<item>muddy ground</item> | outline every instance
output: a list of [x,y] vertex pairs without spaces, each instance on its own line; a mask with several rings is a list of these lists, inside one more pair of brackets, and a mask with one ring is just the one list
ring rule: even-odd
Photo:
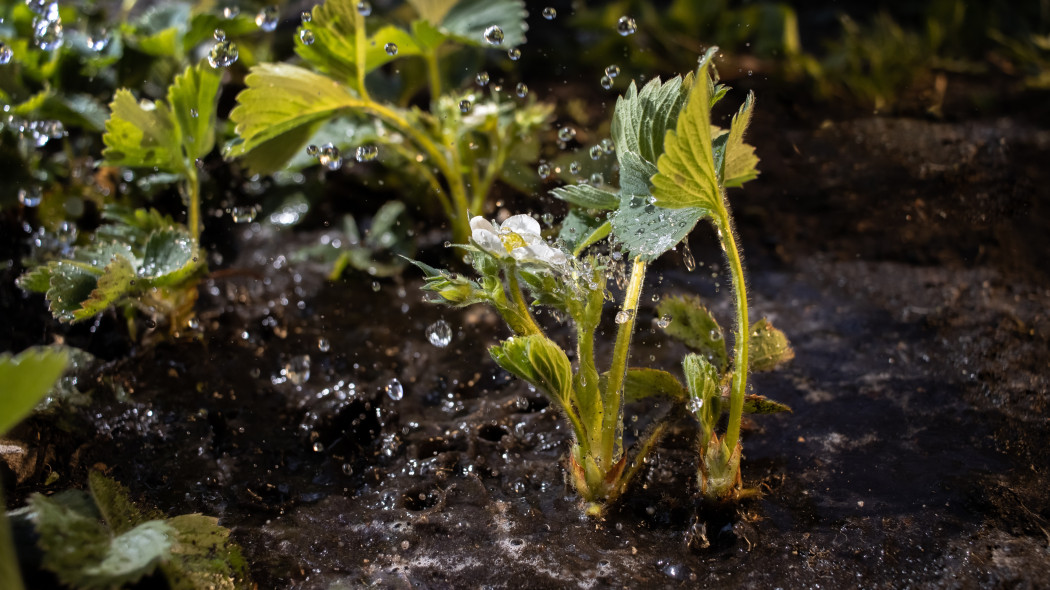
[[[96,391],[89,407],[34,418],[13,433],[29,453],[17,473],[4,472],[10,507],[20,505],[29,493],[82,485],[88,468],[101,468],[131,489],[133,496],[170,514],[197,512],[218,516],[243,546],[259,588],[857,587],[1038,588],[1050,585],[1050,315],[1049,124],[1043,108],[1035,117],[973,111],[946,118],[849,116],[828,120],[798,113],[788,98],[762,92],[751,138],[761,158],[762,177],[731,194],[750,277],[752,315],[768,317],[790,336],[796,359],[779,371],[754,376],[754,391],[791,405],[793,414],[757,417],[745,431],[744,483],[766,491],[734,512],[697,511],[692,423],[680,421],[621,504],[601,522],[582,519],[562,467],[569,433],[543,398],[492,364],[485,349],[505,333],[495,314],[483,309],[452,310],[422,303],[416,273],[374,282],[360,273],[327,283],[322,266],[288,261],[288,251],[337,234],[331,230],[279,231],[265,225],[236,226],[221,274],[204,281],[199,306],[202,338],[131,345],[114,317],[70,331],[45,318],[42,298],[21,296],[11,285],[19,265],[5,268],[0,303],[19,318],[0,335],[10,350],[62,337],[98,356],[97,370],[81,376],[80,387]],[[727,326],[732,318],[727,282],[712,235],[703,227],[691,238],[698,269],[687,273],[678,254],[669,254],[652,270],[633,358],[675,372],[685,350],[651,327],[654,294],[700,292]],[[425,332],[441,318],[454,329],[450,346],[435,347]],[[665,408],[643,409],[627,430],[640,429]],[[17,225],[7,224],[4,248],[17,251]],[[30,571],[31,587],[47,588],[54,580]],[[436,261],[448,256],[439,245],[422,254]],[[546,200],[520,201],[541,212]]]

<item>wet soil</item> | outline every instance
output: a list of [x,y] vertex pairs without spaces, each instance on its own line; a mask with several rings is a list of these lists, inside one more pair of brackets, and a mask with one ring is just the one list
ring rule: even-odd
[[[32,492],[80,484],[88,468],[103,468],[141,499],[169,513],[200,512],[218,516],[243,546],[259,588],[865,587],[1036,588],[1050,585],[1050,321],[1048,124],[1015,118],[940,121],[865,117],[826,122],[790,118],[788,106],[773,101],[768,111],[758,110],[751,140],[758,148],[763,176],[731,195],[750,275],[752,315],[768,317],[791,337],[797,358],[779,371],[753,376],[755,391],[792,406],[793,414],[756,417],[745,430],[744,483],[764,489],[763,497],[726,512],[696,506],[694,425],[680,421],[649,463],[641,480],[603,521],[582,519],[562,467],[570,433],[542,397],[492,364],[485,349],[505,333],[496,315],[484,309],[451,310],[422,303],[415,273],[377,282],[360,274],[331,284],[320,267],[287,262],[290,248],[316,243],[322,233],[243,226],[233,235],[240,255],[200,289],[201,339],[128,346],[103,335],[121,327],[110,317],[97,329],[62,333],[97,354],[102,376],[82,381],[99,392],[90,405],[62,418],[39,416],[14,433],[40,459],[7,488],[12,507]],[[675,372],[684,350],[649,326],[655,294],[699,292],[728,326],[731,316],[728,287],[712,236],[702,228],[691,239],[699,268],[688,273],[672,253],[652,271],[633,357]],[[5,285],[3,307],[34,317],[30,334],[4,334],[12,347],[26,340],[50,341],[55,329],[35,315],[43,301],[19,297]],[[443,349],[429,343],[425,329],[441,318],[454,328],[452,342]],[[665,408],[640,410],[628,430],[641,429]],[[549,316],[541,317],[557,337],[568,336]],[[62,477],[49,487],[43,484],[52,470]],[[448,256],[439,246],[423,256]]]

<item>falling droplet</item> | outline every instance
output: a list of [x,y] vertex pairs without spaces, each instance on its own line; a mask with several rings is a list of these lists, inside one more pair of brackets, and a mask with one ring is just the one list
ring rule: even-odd
[[235,18],[241,13],[239,7],[231,5],[223,8],[223,17],[227,20]]
[[600,80],[600,84],[603,89],[608,90],[613,87],[613,79],[607,75],[603,75]]
[[385,51],[388,55],[393,56],[397,55],[398,51],[398,46],[394,43],[387,43],[384,47]]
[[491,25],[485,29],[483,36],[484,40],[490,44],[490,45],[497,46],[502,44],[504,40],[504,31],[497,25]]
[[35,44],[41,49],[45,51],[49,51],[57,49],[63,44],[64,38],[63,27],[59,13],[58,4],[55,2],[48,3],[41,14],[33,18],[33,33]]
[[439,320],[427,327],[426,335],[430,343],[436,347],[441,348],[447,347],[451,341],[452,337],[452,332],[448,323],[444,320]]
[[361,1],[356,4],[356,9],[359,14],[365,17],[371,16],[372,11],[372,7],[370,3],[366,1]]
[[237,47],[234,43],[224,40],[215,44],[210,51],[208,57],[209,64],[214,68],[224,68],[229,66],[236,62],[239,56],[239,52]]
[[604,151],[600,145],[596,144],[589,149],[589,154],[592,160],[597,160],[603,155]]
[[623,324],[627,322],[633,318],[634,312],[633,310],[620,310],[616,315],[614,319],[616,324]]
[[315,157],[319,155],[320,150],[317,145],[311,144],[306,147],[306,154],[311,157]]
[[576,135],[576,131],[573,127],[565,126],[560,128],[558,132],[558,137],[560,141],[564,142],[568,142],[574,139]]
[[547,179],[551,174],[551,166],[546,163],[542,163],[537,167],[537,172],[541,179]]
[[381,290],[381,286],[379,282],[377,281],[373,281],[371,285],[372,289],[374,292],[378,292]]
[[379,153],[377,145],[362,145],[357,148],[355,152],[355,158],[357,162],[369,162],[375,160]]
[[292,357],[287,361],[282,369],[281,374],[292,384],[298,386],[307,382],[310,378],[311,359],[309,355],[300,355]]
[[619,66],[615,65],[610,65],[606,67],[604,71],[605,75],[611,78],[616,78],[620,74],[620,70]]
[[523,83],[518,83],[515,90],[518,97],[522,98],[526,97],[529,91],[528,86]]
[[601,147],[606,154],[610,154],[614,153],[615,149],[615,145],[613,141],[609,138],[605,138],[600,141]]
[[671,321],[671,316],[667,315],[663,315],[658,319],[656,323],[658,327],[662,329],[666,329],[670,325]]
[[318,339],[318,350],[321,352],[328,352],[330,349],[330,341],[326,338],[322,337]]
[[299,34],[299,38],[301,42],[305,45],[312,45],[315,40],[315,36],[312,30],[304,28],[300,30]]
[[312,13],[309,11],[302,11],[300,15],[301,21],[304,25],[312,21]]
[[519,60],[521,56],[521,51],[517,48],[511,48],[508,52],[508,56],[510,60],[515,61]]
[[686,240],[683,245],[682,255],[683,263],[687,271],[691,272],[695,270],[696,266],[695,259],[690,249],[689,245]]
[[19,201],[23,206],[32,208],[39,206],[42,201],[42,190],[38,187],[31,187],[29,188],[21,188],[18,192],[18,197]]
[[555,8],[551,7],[545,7],[542,11],[542,16],[547,20],[554,20],[557,16],[557,12]]
[[235,207],[230,210],[230,214],[233,221],[238,224],[248,223],[253,222],[257,215],[258,209],[254,206],[238,206],[240,207]]
[[6,65],[11,61],[13,56],[13,52],[11,48],[0,42],[0,65]]
[[384,388],[386,394],[392,401],[401,401],[404,396],[404,390],[402,385],[397,378],[392,378]]
[[589,180],[589,184],[593,186],[600,186],[604,183],[604,179],[603,175],[599,172],[595,172],[590,175]]
[[262,30],[266,32],[271,32],[275,30],[278,24],[279,16],[279,8],[276,6],[269,6],[261,9],[257,14],[255,18],[256,25]]
[[465,114],[469,112],[472,108],[472,104],[470,100],[465,99],[460,101],[459,106],[460,111]]
[[476,84],[483,87],[489,83],[490,79],[489,75],[486,71],[482,71],[477,74],[475,78]]
[[323,452],[325,448],[324,444],[320,441],[318,441],[313,443],[312,448],[314,452]]
[[695,414],[699,414],[703,407],[703,399],[695,397],[691,397],[687,405],[689,411]]
[[214,40],[218,42],[222,42],[226,40],[226,32],[222,29],[215,29],[213,32],[213,36]]
[[344,475],[349,476],[353,474],[353,469],[351,463],[342,463],[341,470]]
[[570,174],[575,175],[579,175],[581,167],[579,162],[574,161],[570,163],[569,170]]
[[628,36],[635,33],[637,29],[636,20],[627,16],[621,16],[617,23],[617,32],[622,36]]

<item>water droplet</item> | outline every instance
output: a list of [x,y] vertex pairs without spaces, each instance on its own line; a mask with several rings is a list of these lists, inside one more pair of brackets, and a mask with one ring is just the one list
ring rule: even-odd
[[617,32],[622,36],[627,36],[636,32],[637,28],[635,19],[627,16],[621,16],[617,23]]
[[613,79],[607,75],[603,75],[600,80],[600,84],[603,89],[608,90],[613,87]]
[[322,337],[318,339],[318,350],[321,352],[328,352],[330,349],[330,341],[326,338]]
[[300,30],[299,34],[299,38],[301,42],[305,45],[312,45],[315,40],[315,36],[312,30],[304,28]]
[[436,347],[441,348],[448,346],[452,338],[452,332],[448,323],[443,320],[439,320],[431,325],[426,329],[426,335],[430,343]]
[[381,286],[379,282],[377,281],[373,281],[371,285],[372,289],[374,292],[378,292],[381,290]]
[[42,192],[40,188],[35,186],[28,188],[21,188],[18,192],[18,197],[19,201],[23,206],[32,208],[39,206],[42,201]]
[[240,9],[236,6],[231,5],[223,8],[223,17],[228,20],[235,18],[240,14]]
[[13,52],[11,48],[0,42],[0,65],[4,65],[8,64],[11,60],[13,56]]
[[316,157],[319,153],[319,147],[313,144],[311,144],[306,147],[306,154],[311,157]]
[[229,41],[222,41],[215,44],[210,51],[208,57],[209,64],[214,68],[224,68],[229,66],[236,62],[239,56],[239,52],[237,46]]
[[613,141],[609,138],[605,138],[600,141],[601,147],[606,154],[610,154],[614,153],[615,149],[615,145]]
[[276,6],[269,6],[261,9],[257,14],[255,18],[256,25],[265,32],[271,32],[275,30],[277,26],[279,18],[279,8]]
[[310,377],[311,360],[309,355],[297,355],[288,359],[281,370],[281,374],[288,381],[294,385],[301,385],[307,382]]
[[326,167],[330,170],[338,170],[342,165],[342,158],[340,152],[340,150],[331,143],[327,143],[320,148],[318,158],[320,164]]
[[606,67],[604,71],[605,75],[611,78],[616,78],[620,73],[620,67],[614,64]]
[[537,167],[537,172],[541,179],[547,179],[551,174],[551,166],[546,163],[542,163]]
[[369,162],[375,160],[379,153],[377,145],[362,145],[357,148],[355,152],[355,158],[357,162]]
[[312,13],[309,11],[302,11],[300,15],[301,23],[305,25],[306,24],[312,22]]
[[213,37],[217,42],[221,42],[226,40],[226,32],[222,29],[215,29],[213,32]]
[[691,397],[687,405],[689,411],[695,414],[699,414],[702,409],[703,405],[703,399],[695,397]]
[[589,179],[589,183],[593,186],[601,186],[604,182],[604,178],[601,172],[595,172],[590,175]]
[[90,35],[85,38],[86,43],[89,48],[96,53],[100,53],[107,48],[111,40],[111,36],[104,28]]
[[42,50],[49,51],[57,49],[62,45],[64,38],[63,28],[59,14],[58,4],[55,1],[47,4],[39,16],[34,17],[33,22],[33,33],[35,44]]
[[491,25],[484,30],[483,39],[491,45],[497,46],[502,44],[504,40],[504,31],[497,25]]
[[44,14],[49,4],[47,0],[25,0],[25,4],[33,13],[38,14]]
[[542,11],[542,16],[547,20],[554,20],[557,16],[557,12],[555,8],[551,7],[545,7]]
[[258,209],[254,206],[238,206],[240,207],[235,207],[230,210],[230,214],[233,221],[238,224],[248,223],[253,222],[257,215]]
[[558,132],[558,137],[560,141],[564,142],[568,142],[574,139],[576,135],[576,131],[573,127],[565,126],[560,128]]
[[351,463],[342,463],[341,470],[344,475],[349,476],[353,474],[353,469]]
[[[709,337],[711,341],[717,342],[722,340],[722,334],[720,330],[713,329],[709,333]],[[758,335],[757,331],[754,335]]]
[[633,318],[634,314],[634,310],[620,310],[616,315],[614,319],[616,324],[623,324],[627,322]]
[[570,163],[569,170],[570,174],[575,175],[579,175],[581,167],[579,162],[574,161]]
[[518,97],[523,98],[527,96],[529,90],[526,84],[522,83],[518,83],[515,90]]
[[596,144],[589,149],[589,154],[592,160],[597,160],[603,155],[604,151],[600,145]]
[[546,212],[541,215],[541,219],[544,223],[548,225],[548,226],[552,224],[554,220],[553,214],[549,212]]
[[490,79],[489,75],[486,71],[482,71],[477,74],[475,78],[476,84],[479,86],[485,86],[489,83]]
[[465,114],[469,112],[472,108],[472,104],[470,100],[465,99],[460,101],[459,106],[460,111]]
[[370,16],[372,12],[372,7],[370,2],[365,1],[361,1],[356,4],[356,9],[359,14],[366,17]]
[[313,443],[312,448],[314,452],[323,452],[325,448],[324,444],[320,441],[317,441]]
[[515,61],[519,60],[521,56],[521,51],[517,48],[513,48],[508,51],[508,56],[510,60]]
[[386,394],[392,401],[399,401],[403,399],[404,395],[404,390],[402,385],[397,378],[392,378],[384,388]]
[[670,325],[672,317],[668,315],[664,315],[658,319],[656,323],[658,327],[662,329],[666,329]]
[[394,43],[388,43],[383,47],[386,53],[391,56],[395,56],[398,52],[398,46]]
[[191,108],[189,112],[191,117],[195,119],[198,118],[199,114],[196,108]]
[[695,270],[696,266],[695,259],[689,247],[688,240],[683,243],[682,257],[683,263],[687,271],[691,272]]

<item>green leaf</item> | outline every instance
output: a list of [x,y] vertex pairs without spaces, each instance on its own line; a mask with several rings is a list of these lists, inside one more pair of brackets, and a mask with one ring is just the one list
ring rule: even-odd
[[688,391],[675,376],[668,372],[649,368],[628,368],[626,374],[624,382],[624,396],[626,401],[632,402],[655,396],[665,397],[678,401],[684,401],[688,395]]
[[67,350],[56,348],[30,348],[12,357],[10,353],[0,353],[0,436],[2,436],[30,413],[32,409],[51,389],[64,372],[68,364],[69,356]]
[[408,2],[422,19],[432,24],[437,24],[442,22],[449,11],[459,0],[408,0]]
[[728,359],[723,330],[716,320],[704,306],[700,298],[693,295],[665,297],[657,306],[657,313],[662,317],[667,317],[671,320],[664,329],[667,334],[683,342],[686,346],[708,358],[720,371],[725,369]]
[[218,519],[198,514],[186,514],[169,519],[164,522],[174,529],[174,544],[171,550],[171,558],[160,566],[172,590],[226,590],[249,589],[253,587],[248,576],[247,566],[239,547],[229,539],[230,530],[218,525]]
[[785,412],[792,412],[791,408],[784,404],[769,399],[764,396],[756,394],[747,394],[745,398],[743,409],[744,413],[753,414],[769,414]]
[[593,214],[573,206],[562,221],[558,236],[558,239],[564,242],[567,248],[577,255],[584,249],[607,236],[611,230],[611,224],[602,216]]
[[772,326],[768,319],[764,318],[752,324],[749,342],[749,366],[752,371],[768,371],[794,358],[794,353],[785,334]]
[[657,171],[656,166],[630,151],[624,152],[617,149],[621,160],[620,181],[620,208],[612,217],[612,231],[624,245],[632,258],[639,257],[650,262],[675,246],[692,231],[696,224],[709,211],[700,208],[664,209],[651,204],[649,180]]
[[717,423],[721,416],[722,412],[721,392],[719,370],[702,356],[695,354],[689,354],[683,360],[683,369],[686,379],[686,383],[691,400],[688,407],[694,414],[700,424],[701,434],[700,439],[702,443],[711,440]]
[[116,90],[115,98],[110,105],[111,112],[103,139],[105,147],[102,154],[108,166],[155,167],[167,172],[180,172],[184,166],[175,129],[175,124],[169,107],[160,101],[138,103],[128,89]]
[[572,367],[564,351],[552,341],[540,334],[509,338],[502,343],[489,349],[490,355],[504,369],[540,389],[555,401],[559,401],[566,409],[572,392]]
[[189,26],[191,18],[191,6],[184,2],[168,2],[155,5],[146,11],[130,30],[127,36],[129,45],[149,55],[163,57],[174,57],[181,52],[182,38]]
[[170,555],[174,529],[161,521],[155,520],[142,523],[121,534],[114,535],[91,514],[68,504],[63,504],[39,494],[34,494],[28,501],[39,538],[39,545],[44,553],[42,563],[44,568],[55,573],[64,584],[83,589],[96,589],[112,588],[134,583],[153,571],[158,563]]
[[45,293],[50,288],[50,284],[52,273],[51,265],[45,264],[26,271],[17,280],[17,285],[22,289],[26,291],[38,293]]
[[102,275],[97,279],[96,286],[87,297],[83,299],[78,309],[72,311],[72,321],[79,321],[93,317],[124,297],[130,290],[136,275],[133,265],[128,259],[121,255],[115,255],[103,269]]
[[733,118],[728,138],[726,142],[722,178],[724,187],[738,187],[758,176],[757,165],[759,160],[755,153],[754,147],[744,142],[743,138],[750,121],[754,103],[754,92],[749,92],[744,103]]
[[183,281],[199,267],[199,258],[198,245],[185,230],[172,228],[153,232],[146,243],[142,264],[139,274],[150,279],[153,286],[173,286]]
[[621,156],[625,152],[633,152],[647,162],[656,162],[665,149],[665,138],[668,131],[674,127],[694,83],[692,73],[684,79],[676,77],[664,83],[656,77],[639,91],[633,81],[625,94],[617,99],[610,130],[622,168],[625,164]]
[[577,206],[587,209],[615,210],[620,205],[620,199],[618,195],[587,184],[570,184],[551,190],[551,194],[557,198]]
[[489,43],[484,38],[484,33],[487,28],[493,25],[499,26],[505,35],[501,47],[515,47],[525,42],[526,20],[528,13],[523,0],[459,0],[447,13],[438,27],[462,42],[477,46],[490,47]]
[[271,167],[264,167],[260,164],[254,169],[258,172],[272,172],[281,166],[271,166],[278,162],[282,165],[303,146],[314,130],[310,127],[319,125],[342,109],[357,107],[362,105],[349,88],[327,77],[296,66],[284,64],[262,64],[252,68],[245,80],[247,87],[237,97],[237,105],[230,114],[230,120],[236,124],[236,132],[242,141],[227,147],[227,157],[243,156],[271,140],[283,143],[286,151],[270,157],[266,162]]
[[128,489],[119,483],[97,471],[89,472],[88,484],[92,498],[102,519],[113,532],[120,534],[128,531],[145,521],[160,518],[159,514],[144,515],[142,511],[130,500]]
[[206,155],[215,144],[216,102],[221,81],[221,72],[202,61],[196,66],[187,67],[183,73],[175,78],[168,90],[168,101],[180,135],[184,157],[191,162]]
[[667,132],[664,142],[664,152],[657,161],[659,172],[652,179],[654,197],[658,206],[671,209],[688,208],[698,208],[713,211],[722,207],[721,194],[718,184],[713,156],[710,115],[711,99],[710,64],[700,67],[697,82],[692,85],[687,102],[677,120],[675,130]]
[[89,269],[66,260],[50,263],[51,275],[50,287],[46,295],[52,315],[61,321],[66,322],[76,321],[75,312],[81,309],[81,303],[89,298],[97,285],[100,272],[93,268]]

